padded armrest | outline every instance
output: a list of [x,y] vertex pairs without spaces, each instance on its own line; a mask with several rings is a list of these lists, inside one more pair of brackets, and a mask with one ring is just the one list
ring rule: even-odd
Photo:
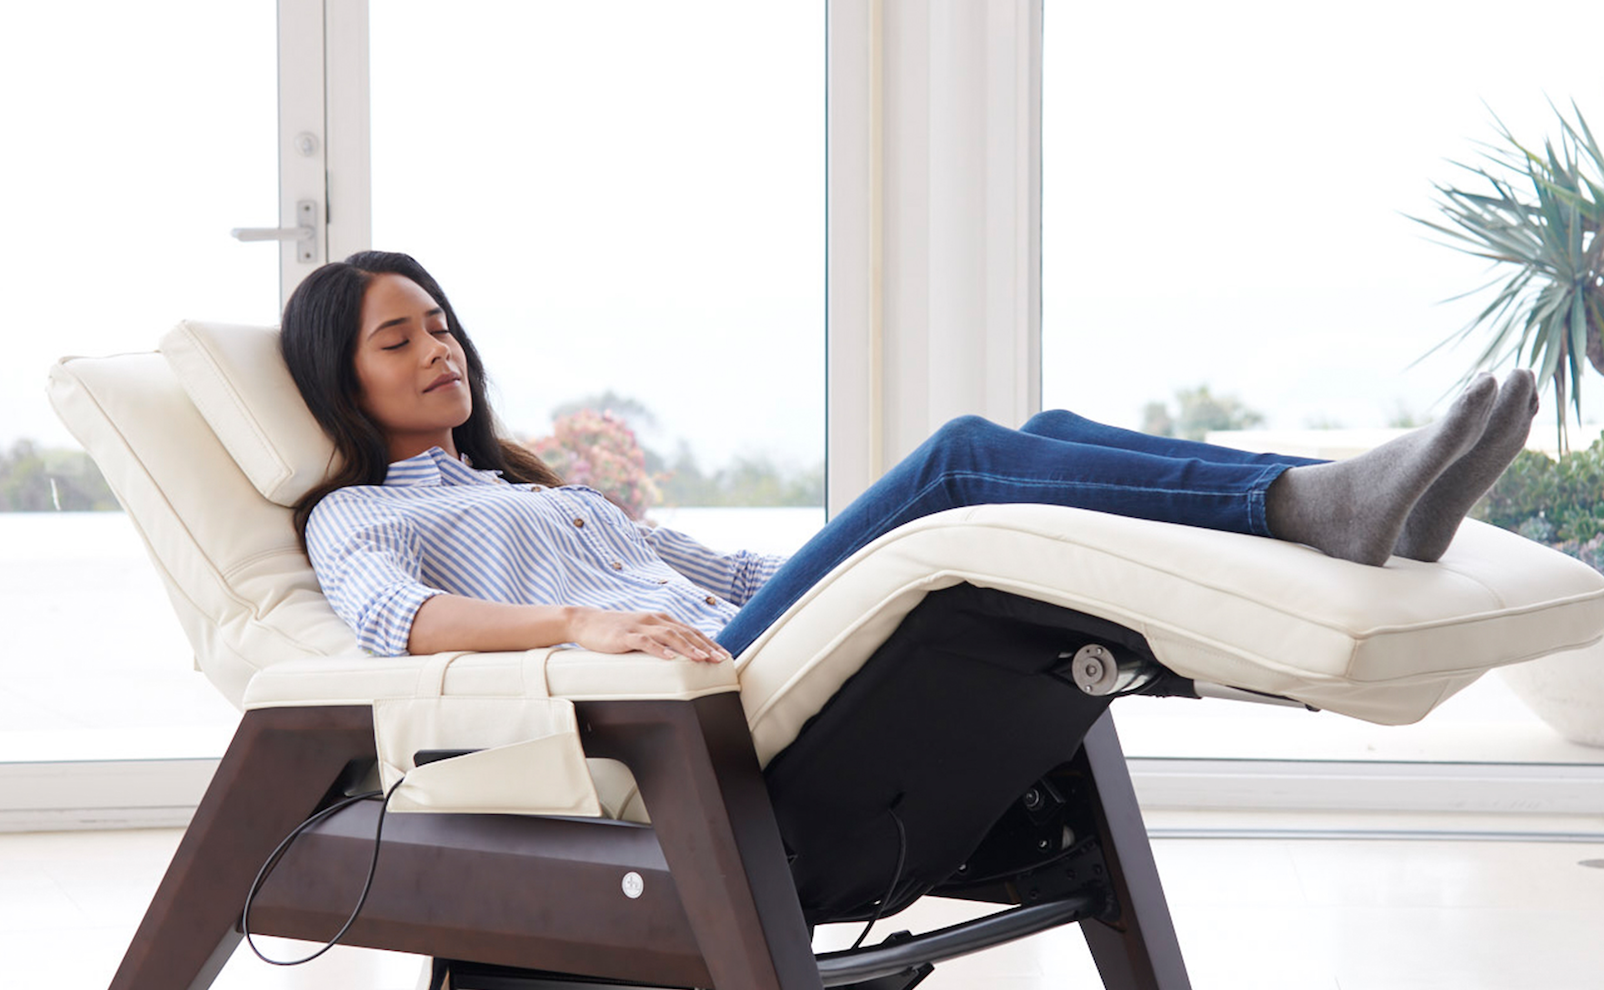
[[[520,726],[513,714],[541,701],[531,697],[524,678],[543,658],[548,696],[566,702],[608,700],[687,700],[739,689],[733,664],[662,660],[643,653],[599,654],[577,649],[556,648],[523,652],[467,653],[454,658],[446,669],[439,696],[449,705],[467,702],[468,708],[456,714],[459,729],[452,731],[453,714],[446,712],[419,732],[446,731],[452,738],[432,741],[427,748],[458,748],[468,745],[460,733],[460,718],[482,713],[499,724],[477,726],[484,735],[476,745],[494,746],[518,743]],[[350,654],[280,662],[258,673],[246,687],[245,708],[358,705],[412,698],[418,691],[421,673],[444,657],[428,656],[385,658]],[[463,805],[460,793],[440,796],[437,783],[424,785],[411,802],[397,805],[403,809],[512,812],[541,810],[507,805],[512,801],[564,803],[575,800],[575,780],[562,784],[556,771],[564,761],[542,762],[547,754],[534,754],[534,762],[521,768],[494,761],[487,767],[452,766],[452,791],[478,790],[481,799]],[[600,813],[611,818],[644,823],[650,821],[629,768],[611,759],[590,759],[583,762]],[[413,747],[387,754],[387,761],[405,772]],[[521,769],[526,783],[509,789],[506,776]],[[487,795],[499,795],[500,804],[484,804]],[[385,742],[380,732],[380,756],[385,756]],[[515,708],[484,708],[484,702]]]
[[[518,697],[524,693],[523,673],[528,656],[549,653],[545,666],[549,696],[575,701],[614,700],[686,700],[739,689],[734,664],[668,661],[642,653],[600,654],[578,649],[555,649],[524,652],[470,653],[459,657],[446,671],[443,695],[449,697]],[[245,690],[244,705],[247,709],[290,706],[365,705],[379,699],[410,697],[416,689],[420,671],[431,657],[381,657],[345,655],[279,662],[256,675]]]

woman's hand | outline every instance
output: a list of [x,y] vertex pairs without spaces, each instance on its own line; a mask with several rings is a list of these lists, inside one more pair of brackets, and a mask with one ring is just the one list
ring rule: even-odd
[[408,652],[418,655],[454,650],[491,651],[532,649],[572,642],[595,652],[618,653],[640,650],[665,659],[686,658],[710,663],[730,658],[730,654],[697,629],[661,613],[611,611],[570,605],[522,605],[487,601],[440,593],[426,600],[416,613],[409,633]]
[[586,649],[603,653],[644,652],[669,660],[683,658],[714,663],[731,658],[729,653],[699,630],[663,613],[616,611],[575,607],[570,623],[571,641]]

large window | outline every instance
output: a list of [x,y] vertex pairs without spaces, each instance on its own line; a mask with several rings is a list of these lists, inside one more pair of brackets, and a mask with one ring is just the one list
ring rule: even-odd
[[231,227],[272,225],[277,215],[275,4],[270,0],[222,4],[201,0],[159,0],[149,3],[6,4],[0,11],[0,130],[7,135],[6,174],[10,194],[0,268],[7,273],[8,357],[0,366],[0,630],[0,761],[171,756],[221,751],[237,715],[191,666],[190,653],[142,545],[47,404],[43,382],[50,364],[64,353],[92,354],[151,349],[166,330],[185,317],[271,324],[278,308],[278,255],[273,245],[240,245],[229,238]]
[[[412,253],[442,282],[498,384],[501,414],[516,434],[539,441],[582,410],[616,415],[636,434],[661,497],[651,515],[718,544],[790,551],[822,521],[824,446],[824,5],[820,3],[452,4],[388,0],[372,4],[373,246]],[[584,467],[566,472],[574,480],[589,480]]]
[[[1063,405],[1125,427],[1162,426],[1155,405],[1179,420],[1182,393],[1206,393],[1242,424],[1267,428],[1261,450],[1314,441],[1331,428],[1374,429],[1420,422],[1440,412],[1477,353],[1469,345],[1420,358],[1472,318],[1488,297],[1444,303],[1490,278],[1484,263],[1437,244],[1410,216],[1434,218],[1432,183],[1465,181],[1449,160],[1472,161],[1478,141],[1494,141],[1493,113],[1533,146],[1558,133],[1550,101],[1569,112],[1573,98],[1597,128],[1604,119],[1604,84],[1595,51],[1604,11],[1588,3],[1477,3],[1292,5],[1233,0],[1218,4],[1048,5],[1044,37],[1043,405]],[[1165,756],[1598,760],[1596,753],[1565,745],[1532,719],[1493,674],[1419,726],[1388,731],[1345,720],[1214,704],[1190,712],[1121,703],[1128,751]],[[1604,419],[1604,379],[1594,376],[1583,402],[1592,419]],[[1533,436],[1553,433],[1551,412],[1543,412]],[[1598,428],[1572,433],[1585,447]]]

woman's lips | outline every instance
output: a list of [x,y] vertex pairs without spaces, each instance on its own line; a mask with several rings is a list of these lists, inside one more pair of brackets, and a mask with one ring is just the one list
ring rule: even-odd
[[431,392],[441,387],[459,382],[461,376],[454,373],[446,373],[438,377],[427,387],[423,391],[426,393]]

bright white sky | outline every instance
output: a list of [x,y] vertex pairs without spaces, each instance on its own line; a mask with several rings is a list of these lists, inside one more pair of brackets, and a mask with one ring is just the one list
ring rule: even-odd
[[[1429,243],[1400,213],[1429,214],[1430,181],[1457,178],[1445,161],[1492,134],[1484,100],[1533,142],[1554,131],[1544,94],[1604,119],[1604,4],[1358,1],[1321,8],[1277,2],[1094,4],[1047,0],[1044,87],[1044,400],[1133,426],[1143,404],[1204,381],[1270,414],[1271,426],[1380,425],[1401,406],[1426,414],[1473,357],[1466,348],[1406,372],[1406,366],[1470,315],[1436,302],[1479,282],[1481,264]],[[639,398],[659,414],[658,445],[687,438],[708,465],[750,451],[802,466],[823,458],[823,3],[541,3],[372,0],[375,246],[411,251],[436,273],[488,358],[513,427],[538,433],[552,405],[607,388]],[[9,233],[0,243],[13,347],[0,368],[0,446],[20,437],[70,443],[42,397],[44,371],[58,355],[148,348],[178,318],[275,321],[275,250],[228,239],[229,227],[270,224],[276,214],[273,2],[162,1],[7,5],[0,12],[0,130],[5,135]]]

